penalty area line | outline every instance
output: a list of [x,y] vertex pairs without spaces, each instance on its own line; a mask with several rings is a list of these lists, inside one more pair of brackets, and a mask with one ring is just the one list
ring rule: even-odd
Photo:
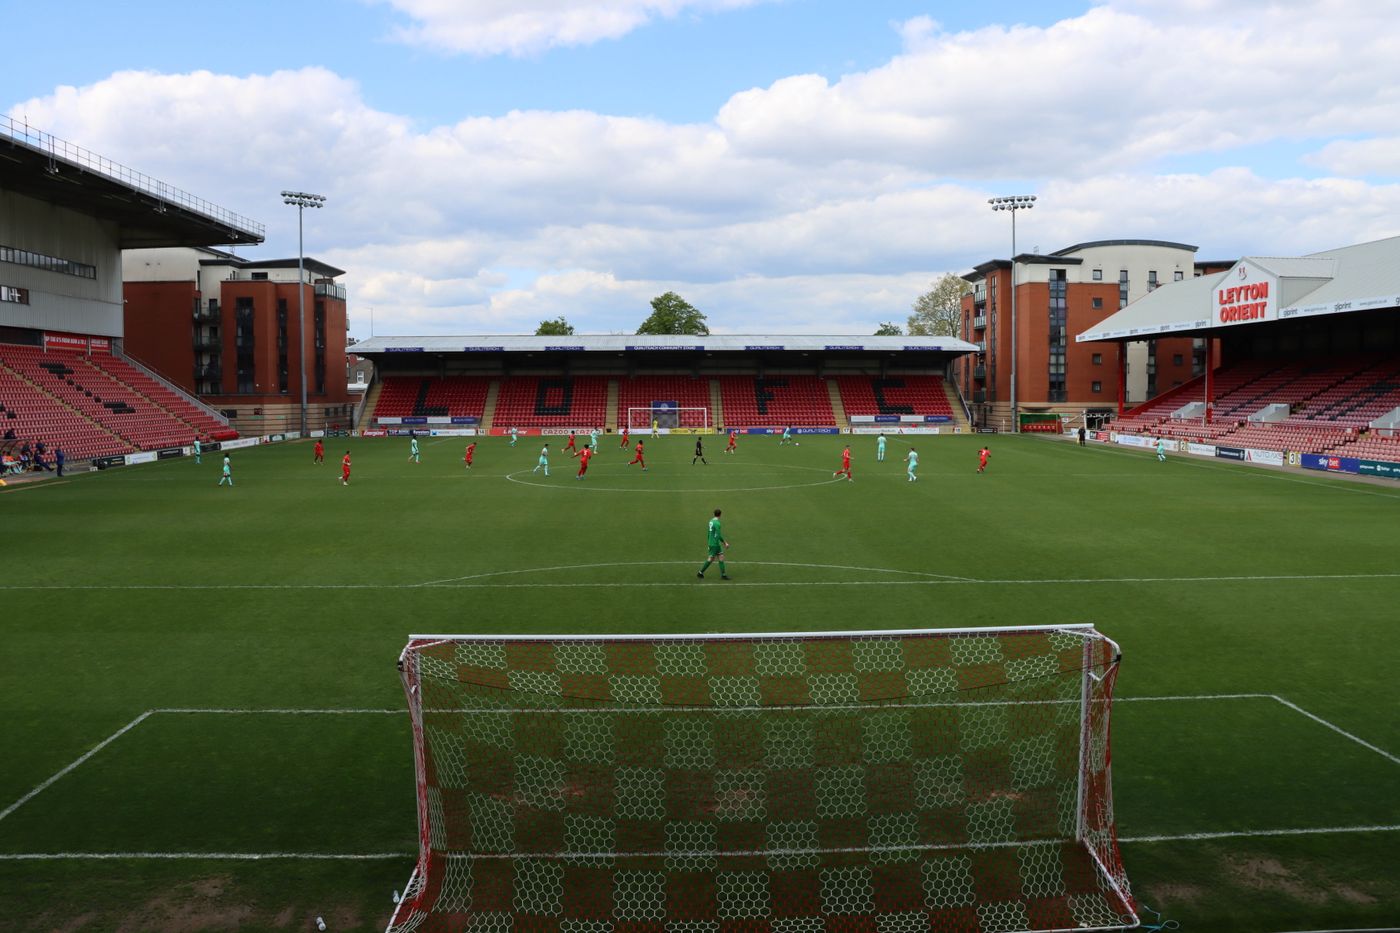
[[108,745],[137,726],[151,715],[153,711],[147,710],[139,715],[65,767],[35,787],[12,804],[0,812],[0,822],[23,805],[63,777],[91,758]]

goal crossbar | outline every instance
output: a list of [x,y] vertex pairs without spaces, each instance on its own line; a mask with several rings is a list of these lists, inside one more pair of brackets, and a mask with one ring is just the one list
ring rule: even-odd
[[399,657],[412,720],[420,838],[419,858],[389,933],[511,929],[598,931],[723,929],[753,933],[847,929],[985,931],[1108,930],[1139,925],[1138,914],[1118,852],[1112,805],[1108,719],[1121,654],[1117,644],[1087,624],[1005,628],[694,635],[415,635]]

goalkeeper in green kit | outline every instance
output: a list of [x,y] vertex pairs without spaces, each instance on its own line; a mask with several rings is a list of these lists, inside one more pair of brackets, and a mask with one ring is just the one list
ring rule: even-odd
[[728,542],[723,538],[721,523],[721,509],[715,509],[714,514],[708,525],[708,556],[706,562],[697,573],[697,577],[703,579],[706,571],[714,562],[718,561],[722,580],[728,580],[724,558],[725,550],[728,546]]

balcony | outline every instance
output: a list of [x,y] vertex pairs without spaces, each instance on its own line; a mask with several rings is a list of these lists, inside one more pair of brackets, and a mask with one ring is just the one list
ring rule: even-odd
[[338,285],[327,283],[319,283],[314,286],[314,292],[316,296],[331,297],[345,302],[347,294],[345,286]]
[[977,404],[984,404],[987,400],[987,394],[985,390],[981,389],[975,389],[972,394],[972,401]]
[[987,349],[987,342],[984,340],[974,342],[976,347],[978,348],[978,352],[985,354]]
[[194,370],[194,376],[196,381],[220,381],[222,376],[221,366],[207,365],[205,366],[196,366]]
[[976,365],[972,371],[972,376],[974,380],[984,381],[986,378],[986,367],[982,365]]
[[987,319],[985,315],[980,315],[973,318],[973,327],[977,329],[984,329],[987,324]]
[[216,336],[204,335],[196,334],[193,338],[193,348],[198,351],[219,351],[222,347],[222,341],[220,337]]

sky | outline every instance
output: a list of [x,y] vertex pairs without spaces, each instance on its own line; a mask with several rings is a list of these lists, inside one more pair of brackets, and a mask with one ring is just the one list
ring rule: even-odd
[[434,334],[532,333],[540,321],[563,315],[582,333],[634,332],[659,293],[674,290],[704,312],[714,333],[871,333],[881,321],[904,322],[916,297],[941,276],[1011,252],[1009,217],[986,204],[993,195],[1036,194],[1036,208],[1017,217],[1017,251],[1050,251],[1091,239],[1150,238],[1197,244],[1200,258],[1297,255],[1400,233],[1400,0],[983,0],[977,3],[829,0],[257,0],[221,7],[160,0],[42,4],[0,0],[7,53],[0,57],[0,109],[10,116],[267,225],[267,243],[237,250],[248,259],[295,256],[298,218],[277,193],[292,188],[326,195],[326,207],[305,213],[306,253],[345,269],[353,336]]

